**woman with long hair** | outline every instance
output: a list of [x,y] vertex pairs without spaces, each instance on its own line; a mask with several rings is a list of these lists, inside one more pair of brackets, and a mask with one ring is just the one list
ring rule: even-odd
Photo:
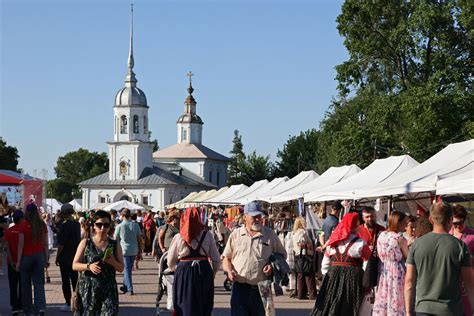
[[350,315],[357,316],[364,294],[362,284],[363,270],[362,268],[363,260],[367,260],[370,255],[370,249],[363,240],[358,237],[359,219],[359,213],[347,213],[336,227],[329,238],[323,260],[321,270],[325,275],[311,315],[322,315],[326,316],[333,315]]
[[119,303],[118,292],[116,280],[116,271],[122,272],[124,267],[122,250],[119,243],[109,237],[109,231],[112,221],[110,214],[101,210],[96,212],[93,218],[94,236],[81,241],[77,249],[73,263],[73,270],[81,272],[78,283],[79,306],[78,307],[81,315],[105,315],[107,316],[118,315]]
[[[214,277],[220,265],[220,256],[216,244],[212,235],[206,231],[201,223],[199,212],[196,208],[186,210],[181,218],[180,231],[173,239],[167,256],[168,266],[171,271],[176,270],[175,274],[173,288],[173,305],[177,316],[209,316],[212,314],[214,297]],[[209,262],[212,261],[212,268]]]
[[402,234],[405,231],[407,224],[406,214],[398,211],[394,211],[389,214],[388,227],[386,231],[381,232],[377,240],[377,253],[381,263],[379,266],[379,275],[372,316],[405,316],[404,290],[405,270],[405,259],[408,254],[408,248],[407,241]]
[[152,211],[148,211],[145,215],[144,217],[143,224],[144,237],[145,242],[144,249],[145,254],[148,255],[152,252],[152,245],[156,232],[157,228],[156,227],[156,223],[154,222],[153,215]]
[[[295,262],[302,260],[308,260],[312,262],[313,250],[313,244],[307,233],[305,220],[301,217],[296,217],[293,228],[293,235],[292,239]],[[296,271],[297,293],[297,298],[301,300],[306,299],[306,295],[308,294],[310,300],[314,300],[316,297],[315,272],[311,264],[311,270],[304,273],[303,271]]]
[[[20,271],[22,290],[22,304],[24,315],[35,314],[44,315],[46,308],[44,269],[49,266],[48,234],[46,225],[40,215],[36,204],[29,204],[26,208],[24,220],[20,225],[19,231],[18,257],[16,270]],[[32,284],[34,289],[34,305],[32,301]]]

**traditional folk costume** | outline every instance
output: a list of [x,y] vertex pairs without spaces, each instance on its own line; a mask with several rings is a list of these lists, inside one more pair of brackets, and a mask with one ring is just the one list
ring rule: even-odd
[[350,315],[357,316],[364,294],[362,283],[363,271],[362,266],[363,262],[370,254],[370,250],[363,240],[357,237],[353,232],[358,226],[358,213],[350,213],[345,216],[332,233],[322,263],[322,271],[325,275],[311,315]]

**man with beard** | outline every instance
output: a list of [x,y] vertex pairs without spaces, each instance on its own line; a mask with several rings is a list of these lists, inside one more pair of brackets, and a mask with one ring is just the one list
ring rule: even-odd
[[231,234],[223,253],[223,263],[224,271],[228,274],[228,278],[234,282],[231,294],[231,316],[264,316],[265,313],[258,287],[258,282],[265,280],[273,273],[272,268],[269,262],[270,256],[274,253],[282,254],[286,259],[286,251],[275,233],[269,228],[262,225],[262,217],[264,213],[261,210],[260,205],[255,202],[250,202],[244,206],[245,225],[234,230]]
[[364,240],[370,248],[372,250],[377,241],[378,234],[386,229],[382,226],[377,224],[376,221],[376,216],[374,208],[367,205],[362,211],[362,217],[364,224],[360,225],[359,230],[359,235],[358,237]]

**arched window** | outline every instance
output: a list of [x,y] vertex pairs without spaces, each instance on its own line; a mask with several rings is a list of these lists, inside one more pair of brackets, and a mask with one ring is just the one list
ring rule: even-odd
[[128,124],[127,117],[124,115],[122,115],[120,119],[121,123],[120,128],[120,133],[123,134],[127,134]]
[[216,185],[219,186],[220,184],[220,173],[221,172],[217,171],[216,176]]
[[139,120],[138,115],[134,115],[133,118],[133,132],[135,133],[139,133]]
[[146,114],[143,118],[143,124],[144,134],[148,133],[148,126],[147,117]]

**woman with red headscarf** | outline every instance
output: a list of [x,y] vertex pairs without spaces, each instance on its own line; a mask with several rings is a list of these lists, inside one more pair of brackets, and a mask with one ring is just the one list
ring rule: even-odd
[[[180,233],[175,236],[172,241],[167,256],[168,266],[171,271],[175,270],[175,274],[173,288],[173,304],[176,315],[210,316],[212,314],[214,297],[214,277],[220,265],[220,256],[216,244],[212,235],[206,231],[201,223],[199,212],[196,208],[192,208],[186,210],[181,217],[180,228]],[[212,269],[210,262],[212,262]]]
[[324,256],[321,269],[323,274],[325,274],[321,288],[311,315],[352,315],[357,316],[363,297],[362,279],[363,275],[362,262],[370,256],[370,249],[363,240],[357,237],[359,222],[359,217],[358,213],[347,213],[336,227],[330,237]]
[[152,243],[154,239],[156,233],[157,227],[156,229],[156,224],[153,219],[153,215],[152,211],[148,211],[145,215],[144,217],[143,224],[143,228],[145,237],[145,241],[144,250],[145,254],[148,255],[152,252]]

